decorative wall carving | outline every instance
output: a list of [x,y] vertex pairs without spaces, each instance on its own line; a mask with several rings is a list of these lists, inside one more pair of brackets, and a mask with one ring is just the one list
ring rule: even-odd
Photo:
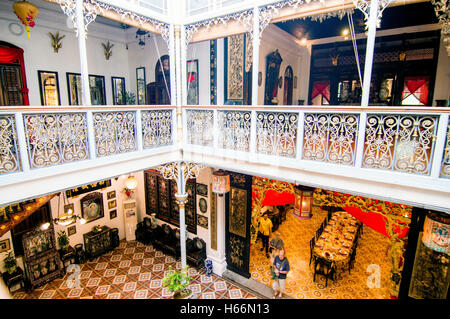
[[246,190],[241,189],[232,187],[230,193],[229,199],[230,203],[229,210],[230,208],[229,217],[229,231],[234,234],[245,238],[247,225],[246,226],[247,212],[247,194]]
[[87,142],[87,128],[86,115],[83,113],[56,113],[54,114],[34,114],[24,115],[24,119],[29,159],[31,168],[38,168],[88,159],[89,157]]
[[359,116],[352,114],[331,114],[321,113],[313,114],[305,114],[304,123],[303,159],[328,162],[332,163],[353,165],[355,160],[356,144]]
[[226,38],[226,48],[227,60],[225,64],[226,66],[226,101],[230,100],[234,100],[243,101],[244,97],[244,74],[245,52],[245,34],[238,34],[240,35],[231,36]]

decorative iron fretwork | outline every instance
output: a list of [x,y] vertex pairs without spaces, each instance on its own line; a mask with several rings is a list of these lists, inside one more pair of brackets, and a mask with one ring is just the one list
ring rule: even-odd
[[443,41],[443,43],[446,48],[448,54],[450,57],[450,4],[448,0],[430,0],[434,7],[435,12],[440,24],[442,25],[441,33]]
[[87,135],[86,113],[50,113],[48,114],[34,114],[24,115],[24,120],[29,158],[31,168],[37,168],[84,160],[89,158]]
[[0,118],[0,174],[2,174],[20,171],[21,167],[20,166],[19,153],[18,149],[15,121],[13,115],[1,115]]
[[366,127],[365,146],[362,166],[372,168],[385,169],[417,174],[428,175],[431,170],[432,155],[434,150],[438,120],[436,116],[408,115],[393,115],[371,114],[367,118]]
[[200,170],[204,167],[201,165],[196,163],[186,162],[171,162],[157,167],[157,169],[165,179],[173,180],[177,181],[180,173],[183,174],[183,179],[185,182],[189,179],[198,177]]
[[142,123],[143,145],[144,149],[169,145],[173,144],[172,131],[172,110],[150,110],[148,111],[142,111],[141,116]]
[[213,129],[213,117],[214,119],[213,111],[209,110],[186,110],[187,120],[187,144],[193,144],[207,146],[213,146],[213,138],[214,134]]
[[[85,29],[87,32],[87,26],[93,21],[94,21],[97,15],[101,15],[106,11],[112,11],[119,15],[124,20],[129,20],[137,23],[142,26],[147,23],[152,24],[169,46],[169,25],[151,18],[146,17],[127,10],[98,1],[94,0],[83,0],[83,10]],[[77,36],[78,34],[76,19],[76,0],[57,0],[64,13],[72,19]]]
[[297,130],[298,122],[298,114],[294,113],[268,112],[257,112],[257,122],[256,126],[257,134],[257,151],[258,153],[288,157],[295,157],[296,149]]
[[444,151],[441,168],[440,177],[449,178],[450,178],[450,118],[449,121],[447,125],[447,129],[446,140]]
[[332,163],[352,165],[354,164],[356,148],[356,143],[358,128],[359,116],[354,114],[333,114],[320,113],[316,114],[305,114],[304,125],[303,159],[328,162]]
[[[360,10],[363,14],[366,22],[366,29],[368,28],[367,21],[368,23],[370,12],[370,5],[368,1],[366,0],[353,0],[353,2],[356,8]],[[380,28],[382,14],[384,10],[393,0],[379,0],[378,2],[377,17],[377,28]]]
[[236,150],[249,152],[250,144],[251,113],[252,112],[246,111],[218,111],[219,138],[219,146],[220,148]]
[[246,30],[252,35],[253,29],[253,10],[247,10],[245,11],[239,12],[206,20],[200,21],[196,23],[192,24],[186,26],[186,44],[190,43],[194,34],[201,28],[206,28],[205,32],[208,32],[209,28],[215,25],[221,24],[226,25],[230,20],[234,20],[238,21],[243,24]]
[[97,156],[99,157],[128,152],[136,150],[136,113],[132,111],[128,111],[124,112],[99,112],[93,114],[94,130]]

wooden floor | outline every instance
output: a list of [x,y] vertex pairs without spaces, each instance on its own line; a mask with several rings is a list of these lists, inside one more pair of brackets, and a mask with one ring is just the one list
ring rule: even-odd
[[[291,270],[287,277],[286,292],[290,297],[301,299],[322,299],[326,298],[339,299],[389,299],[389,289],[390,263],[387,254],[389,239],[364,225],[363,234],[359,240],[354,267],[349,275],[347,271],[340,273],[342,277],[335,282],[329,281],[326,288],[324,277],[316,277],[316,282],[313,281],[313,267],[309,265],[309,242],[326,216],[327,212],[322,210],[318,207],[313,207],[313,215],[312,219],[302,220],[289,213],[278,229],[285,244],[286,250],[286,256],[290,262]],[[270,261],[261,250],[262,244],[260,239],[251,247],[250,270],[252,278],[271,287],[272,283],[269,267]],[[373,264],[378,265],[380,270],[381,278],[380,288],[369,288],[367,284],[368,278],[373,271],[367,272],[368,266]]]

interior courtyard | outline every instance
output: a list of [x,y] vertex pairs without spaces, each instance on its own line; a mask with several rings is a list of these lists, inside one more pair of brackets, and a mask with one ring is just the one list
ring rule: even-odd
[[[314,0],[308,1],[162,0],[118,1],[102,0],[5,0],[0,2],[0,249],[0,299],[332,299],[411,300],[448,298],[450,238],[449,197],[450,189],[450,24],[447,1]],[[268,241],[279,235],[284,247],[265,254],[264,214],[271,223]],[[282,249],[290,267],[284,282],[274,274],[274,259]],[[274,297],[274,284],[286,283],[280,297]],[[184,278],[178,287],[169,281],[175,275]]]

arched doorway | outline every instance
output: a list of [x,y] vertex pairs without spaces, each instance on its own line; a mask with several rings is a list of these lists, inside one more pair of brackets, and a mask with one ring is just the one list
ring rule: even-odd
[[20,48],[12,44],[6,42],[0,41],[0,105],[4,106],[15,105],[29,105],[28,90],[26,83],[26,78],[23,54],[24,51]]
[[155,81],[147,85],[148,104],[154,105],[155,104],[161,105],[162,104],[170,104],[170,64],[168,55],[164,55],[159,58],[156,64],[155,69]]
[[284,88],[283,101],[283,105],[292,105],[293,87],[293,72],[291,66],[287,66],[284,76]]

